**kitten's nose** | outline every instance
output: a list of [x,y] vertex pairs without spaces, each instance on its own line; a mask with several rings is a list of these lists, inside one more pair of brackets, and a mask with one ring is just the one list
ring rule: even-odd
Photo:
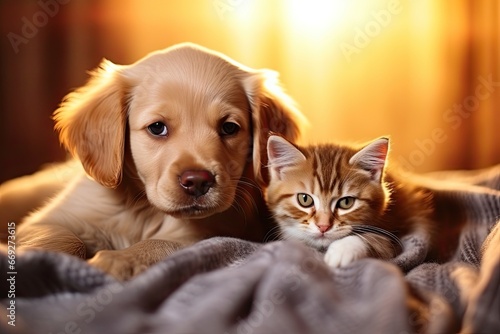
[[316,224],[316,225],[321,233],[324,233],[328,231],[333,225],[331,224],[318,224],[320,223]]
[[187,194],[197,197],[201,196],[207,193],[212,186],[213,186],[215,182],[215,178],[213,174],[206,170],[187,170],[182,173],[179,178],[179,182],[181,186]]

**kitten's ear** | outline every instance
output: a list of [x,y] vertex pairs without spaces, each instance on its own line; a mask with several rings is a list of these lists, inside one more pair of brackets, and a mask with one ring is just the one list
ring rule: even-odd
[[270,172],[272,178],[276,178],[281,179],[281,172],[283,168],[292,167],[306,160],[306,158],[302,152],[292,144],[282,137],[276,135],[272,135],[268,137],[267,145],[268,165]]
[[382,137],[373,141],[364,147],[351,157],[350,161],[348,162],[352,165],[358,164],[361,168],[370,172],[374,181],[378,181],[380,182],[386,162],[386,158],[388,153],[389,145],[389,139],[385,137]]

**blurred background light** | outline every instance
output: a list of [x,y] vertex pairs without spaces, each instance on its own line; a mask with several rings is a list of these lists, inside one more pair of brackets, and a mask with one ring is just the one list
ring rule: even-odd
[[35,171],[44,163],[66,158],[52,129],[51,113],[66,93],[85,83],[88,71],[97,66],[103,57],[120,64],[132,63],[149,52],[188,40],[224,53],[241,63],[254,68],[268,68],[278,71],[283,85],[312,123],[302,142],[347,141],[363,142],[385,134],[392,137],[392,158],[408,169],[423,172],[439,169],[466,169],[483,167],[500,162],[500,57],[500,4],[493,0],[436,1],[432,0],[351,0],[251,0],[148,0],[3,0],[0,4],[2,39],[0,52],[2,85],[0,91],[0,181]]

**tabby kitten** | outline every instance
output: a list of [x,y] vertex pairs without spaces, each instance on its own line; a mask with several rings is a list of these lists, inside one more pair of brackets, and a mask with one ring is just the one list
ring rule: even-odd
[[390,259],[398,255],[400,266],[409,268],[423,261],[429,248],[432,207],[432,198],[429,192],[402,179],[397,179],[393,173],[386,171],[386,160],[389,147],[389,138],[379,138],[358,149],[349,146],[332,144],[297,147],[279,136],[271,135],[267,144],[270,178],[270,184],[266,191],[266,199],[270,209],[280,228],[280,234],[282,238],[299,240],[325,253],[325,261],[332,267],[344,266],[360,258],[371,257]]

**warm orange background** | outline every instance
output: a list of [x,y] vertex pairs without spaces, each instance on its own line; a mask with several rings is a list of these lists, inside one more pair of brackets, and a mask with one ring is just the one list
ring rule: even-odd
[[[185,41],[191,41],[219,51],[250,67],[274,69],[279,72],[284,86],[310,120],[311,125],[303,142],[342,141],[366,141],[381,135],[390,135],[392,139],[392,159],[415,171],[455,168],[476,168],[500,163],[500,4],[494,0],[437,1],[433,0],[365,0],[178,0],[45,0],[33,1],[3,0],[0,4],[2,40],[1,48],[0,181],[34,171],[43,163],[63,159],[64,155],[52,130],[50,115],[65,94],[86,81],[86,70],[94,68],[103,57],[120,64],[131,63],[151,51]],[[35,32],[25,27],[36,23]]]

